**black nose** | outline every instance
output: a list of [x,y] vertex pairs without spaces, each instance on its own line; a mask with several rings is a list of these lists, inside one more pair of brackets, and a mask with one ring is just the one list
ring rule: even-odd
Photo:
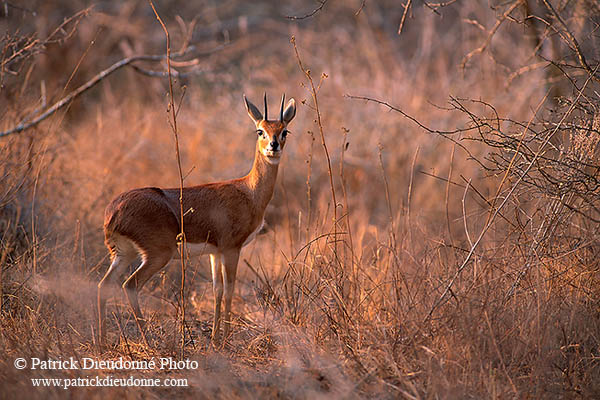
[[270,145],[273,150],[277,150],[279,145],[279,144],[276,140],[270,142]]

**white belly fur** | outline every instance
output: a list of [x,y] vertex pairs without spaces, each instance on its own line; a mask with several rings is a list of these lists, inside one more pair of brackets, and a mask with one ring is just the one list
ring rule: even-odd
[[[203,255],[214,254],[219,254],[219,251],[217,247],[211,244],[207,243],[192,243],[186,242],[186,251],[190,257],[198,257]],[[243,244],[244,247],[249,244],[257,235],[264,226],[264,219],[260,224],[248,237]],[[180,253],[176,252],[172,258],[179,258],[179,254]]]
[[[218,254],[219,252],[216,246],[208,243],[192,243],[186,242],[186,253],[188,253],[189,257],[197,257],[208,254]],[[179,258],[179,252],[176,252],[172,258]]]

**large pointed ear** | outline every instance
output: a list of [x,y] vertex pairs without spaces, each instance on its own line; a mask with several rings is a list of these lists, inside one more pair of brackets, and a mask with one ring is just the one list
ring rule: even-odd
[[292,98],[288,102],[284,112],[283,113],[283,121],[287,124],[295,117],[296,113],[296,104],[294,99]]
[[262,114],[261,113],[257,107],[248,100],[247,99],[245,95],[243,95],[244,100],[245,104],[248,114],[255,124],[258,124],[263,118]]

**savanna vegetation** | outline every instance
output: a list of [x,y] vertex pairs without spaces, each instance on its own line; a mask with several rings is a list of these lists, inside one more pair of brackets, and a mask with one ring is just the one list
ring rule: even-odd
[[[132,1],[0,0],[0,398],[98,398],[112,395],[127,398],[191,397],[198,398],[600,398],[600,3],[594,0],[424,1],[352,0],[294,1],[153,1],[170,37],[170,70],[166,62],[166,35],[149,2]],[[154,342],[150,347],[141,339],[124,296],[115,296],[108,303],[108,349],[97,344],[96,288],[109,263],[102,230],[104,206],[118,193],[141,186],[177,187],[180,181],[174,138],[177,133],[184,184],[189,185],[243,176],[251,167],[256,135],[242,103],[243,92],[258,105],[265,90],[274,105],[283,92],[298,101],[273,199],[266,211],[267,230],[242,251],[233,306],[233,333],[222,347],[210,344],[213,299],[208,258],[186,260],[184,291],[179,263],[174,262],[145,286],[140,299]],[[15,359],[142,360],[168,358],[198,362],[197,368],[133,371],[126,369],[16,369]],[[186,378],[188,387],[35,387],[32,378]]]

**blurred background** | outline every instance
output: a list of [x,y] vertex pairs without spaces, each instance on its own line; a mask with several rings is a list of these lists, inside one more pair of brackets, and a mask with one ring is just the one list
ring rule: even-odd
[[[322,395],[424,398],[584,396],[598,395],[599,271],[598,61],[599,2],[588,0],[400,2],[384,1],[156,1],[154,5],[170,33],[177,123],[186,186],[242,176],[250,170],[256,136],[243,104],[242,93],[259,106],[266,91],[273,117],[282,94],[296,99],[298,108],[279,173],[277,188],[266,214],[269,231],[243,250],[234,307],[238,322],[226,356],[207,346],[213,305],[208,260],[191,260],[186,302],[190,307],[188,353],[206,361],[194,384],[217,397],[249,397],[258,389],[265,396],[301,397],[316,393]],[[0,1],[0,132],[29,123],[66,96],[65,105],[24,131],[0,135],[1,337],[6,353],[0,371],[22,389],[24,372],[13,370],[11,354],[95,354],[93,301],[96,285],[109,264],[102,233],[103,209],[116,194],[140,186],[178,187],[165,58],[132,62],[99,79],[98,74],[127,57],[165,54],[165,35],[149,3],[134,1]],[[140,355],[177,353],[178,267],[170,267],[148,285],[141,306],[164,345],[158,349],[136,348]],[[122,298],[109,305],[120,313],[109,324],[115,346],[106,357],[130,355],[136,329]],[[212,375],[228,376],[234,387],[221,392],[210,384]],[[67,97],[96,76],[97,84],[73,98]]]

